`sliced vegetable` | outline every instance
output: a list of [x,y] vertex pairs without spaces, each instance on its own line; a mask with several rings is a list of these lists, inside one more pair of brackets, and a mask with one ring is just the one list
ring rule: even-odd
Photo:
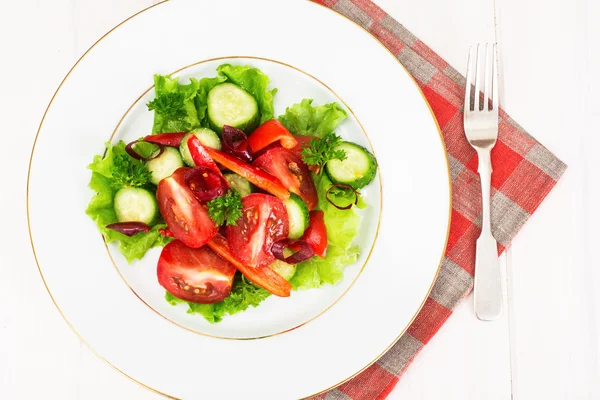
[[281,200],[269,195],[255,193],[242,198],[242,215],[235,225],[227,226],[227,237],[230,249],[235,258],[246,266],[255,268],[270,265],[275,258],[271,251],[271,246],[279,240],[287,238],[289,233],[288,216],[284,205]]
[[156,217],[158,212],[156,199],[152,193],[145,189],[132,187],[126,187],[121,189],[115,194],[114,201],[114,209],[118,222],[141,222],[149,225]]
[[355,189],[359,189],[365,186],[371,182],[375,176],[377,171],[377,163],[375,157],[365,148],[356,144],[348,142],[344,142],[335,147],[335,151],[340,150],[346,152],[346,157],[343,161],[335,159],[327,162],[325,169],[332,182],[350,185]]
[[186,172],[185,177],[185,182],[199,201],[204,202],[210,201],[224,195],[227,191],[229,186],[227,182],[222,175],[207,167],[196,167]]
[[223,175],[228,182],[231,188],[235,189],[239,194],[243,197],[251,193],[252,193],[252,185],[245,179],[238,175],[234,173],[224,173]]
[[324,220],[324,212],[320,210],[315,210],[310,213],[310,224],[301,239],[309,244],[313,249],[316,255],[320,257],[325,257],[328,243],[327,236],[327,232]]
[[128,155],[137,160],[146,161],[152,160],[162,155],[164,151],[164,147],[162,145],[152,146],[156,148],[151,150],[147,156],[142,153],[138,152],[136,145],[140,146],[139,144],[144,142],[137,140],[131,142],[125,147],[125,151],[126,151]]
[[283,148],[292,149],[296,147],[298,143],[296,139],[278,120],[269,120],[264,123],[255,130],[248,138],[248,143],[251,149],[255,153],[274,143],[280,143]]
[[203,146],[198,138],[194,136],[190,136],[187,140],[188,146],[189,151],[194,164],[199,167],[204,167],[208,168],[212,170],[216,173],[222,176],[222,174],[220,170],[211,157],[207,151],[208,147]]
[[180,143],[179,148],[183,160],[185,164],[191,167],[196,166],[192,159],[188,145],[188,141],[191,135],[193,135],[198,138],[198,139],[203,146],[211,147],[221,151],[221,141],[219,137],[213,130],[206,128],[198,128],[186,134],[182,139]]
[[212,239],[218,233],[218,227],[209,216],[206,206],[202,205],[197,199],[185,180],[185,176],[189,172],[189,168],[180,168],[170,176],[160,181],[156,194],[160,210],[163,217],[174,237],[182,242],[189,247],[198,248],[202,246]]
[[150,226],[142,222],[118,222],[120,223],[115,223],[107,225],[106,224],[106,228],[114,230],[127,236],[133,236],[139,233],[146,232],[150,231]]
[[288,281],[293,277],[296,272],[296,264],[289,264],[283,261],[279,260],[275,260],[269,267],[278,274]]
[[293,239],[298,239],[302,236],[309,225],[309,211],[305,202],[296,194],[292,193],[289,199],[285,200],[284,203],[288,215],[289,225],[289,231],[288,238]]
[[289,297],[292,288],[291,284],[280,275],[267,266],[257,267],[249,267],[240,261],[231,253],[227,239],[218,233],[208,244],[211,249],[235,266],[245,277],[255,284],[265,289],[276,296],[283,297]]
[[158,134],[153,135],[149,135],[143,138],[143,141],[159,145],[173,147],[179,147],[183,138],[186,134],[186,132],[172,132],[168,133]]
[[163,179],[171,175],[176,169],[183,167],[183,162],[180,153],[176,148],[170,147],[164,147],[164,151],[159,157],[152,159],[145,164],[151,175],[151,182],[157,185]]
[[229,125],[247,132],[251,132],[258,124],[260,120],[260,115],[256,99],[249,93],[240,87],[234,84],[226,82],[213,87],[208,94],[207,100],[208,108],[208,118],[211,128],[220,133],[224,125]]
[[290,150],[281,147],[274,148],[266,152],[254,161],[253,165],[265,171],[279,180],[285,188],[301,197],[306,203],[310,211],[314,209],[318,202],[318,197],[314,183],[308,168],[303,161],[299,158]]
[[223,146],[223,151],[240,159],[243,161],[250,163],[253,159],[253,152],[250,148],[245,133],[238,129],[228,125],[224,125],[222,130]]
[[256,99],[260,113],[260,124],[274,117],[273,99],[277,89],[268,90],[269,82],[269,77],[257,68],[246,65],[236,65],[224,64],[217,68],[218,74],[226,77],[228,81],[240,87],[252,95]]
[[[328,202],[336,208],[340,210],[346,210],[351,209],[353,205],[358,205],[360,195],[356,189],[349,185],[345,184],[333,184],[326,190],[325,197]],[[338,204],[338,200],[334,194],[338,194],[340,191],[345,194],[343,195],[344,201],[348,199],[345,193],[351,193],[354,200],[349,202],[346,201],[344,204]]]
[[157,273],[159,284],[176,297],[188,301],[201,304],[208,304],[220,302],[230,294],[236,269],[233,265],[205,246],[195,249],[187,246],[177,239],[165,246],[158,261]]
[[[276,258],[289,264],[296,264],[308,260],[315,254],[313,248],[306,242],[302,240],[284,239],[273,244],[271,251]],[[297,251],[293,254],[286,257],[283,251],[287,248],[295,250]]]
[[264,190],[283,200],[289,198],[289,192],[287,188],[283,186],[281,182],[275,177],[252,165],[245,163],[237,158],[214,149],[206,148],[206,153],[217,163],[246,179],[251,183]]

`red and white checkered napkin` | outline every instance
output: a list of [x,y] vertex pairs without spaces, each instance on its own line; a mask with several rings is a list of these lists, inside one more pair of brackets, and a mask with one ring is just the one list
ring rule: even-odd
[[[314,397],[320,399],[382,400],[390,393],[402,374],[421,349],[436,333],[452,313],[455,306],[472,290],[475,259],[475,244],[480,232],[481,214],[481,195],[476,153],[468,143],[464,134],[462,106],[464,97],[465,78],[389,15],[369,0],[314,0],[348,17],[372,33],[392,52],[414,77],[429,101],[443,134],[451,169],[453,206],[450,233],[446,252],[439,276],[423,308],[409,329],[381,359],[353,379],[330,391]],[[500,110],[499,139],[492,153],[493,170],[492,179],[492,230],[502,252],[553,187],[566,169],[566,165],[527,133],[502,110]]]

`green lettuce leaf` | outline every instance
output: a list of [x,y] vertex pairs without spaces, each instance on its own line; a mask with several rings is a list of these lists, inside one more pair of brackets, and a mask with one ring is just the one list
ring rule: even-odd
[[258,69],[248,66],[235,66],[228,64],[222,64],[217,69],[219,75],[226,77],[228,81],[239,86],[251,94],[257,101],[261,115],[261,123],[274,118],[273,98],[277,91],[277,89],[268,90],[269,80],[268,76]]
[[213,304],[198,304],[179,299],[166,291],[165,298],[171,305],[176,305],[181,303],[185,303],[189,306],[187,312],[191,314],[200,314],[211,323],[216,323],[221,321],[225,315],[233,315],[243,311],[251,307],[256,307],[265,299],[270,296],[270,293],[246,280],[240,273],[236,273],[233,284],[231,294],[221,302]]
[[279,117],[279,121],[294,135],[309,136],[316,136],[321,138],[327,134],[332,133],[337,127],[348,115],[346,111],[336,102],[319,106],[312,106],[313,99],[304,99],[299,103],[295,104],[287,108],[285,114]]
[[[324,211],[324,220],[328,235],[328,244],[326,258],[314,257],[297,265],[297,272],[290,281],[295,290],[302,290],[316,288],[328,284],[334,284],[342,278],[344,268],[356,262],[360,253],[359,247],[351,244],[359,232],[361,217],[354,209],[340,210],[333,206],[326,200],[325,195],[332,183],[325,174],[313,176],[319,197],[318,209]],[[333,195],[340,198],[346,195],[342,191]]]
[[[189,84],[181,86],[178,82],[178,77],[172,78],[168,75],[154,75],[155,92],[156,98],[147,105],[154,110],[154,120],[152,133],[159,133],[189,131],[200,126],[200,123],[194,100],[200,88],[200,84],[197,80],[192,78]],[[153,109],[151,103],[156,103]]]
[[[108,142],[106,156],[96,156],[93,163],[87,167],[92,170],[92,177],[88,185],[95,194],[90,201],[85,213],[96,223],[107,243],[118,241],[120,250],[130,264],[134,259],[141,259],[149,248],[166,245],[171,239],[164,237],[160,234],[159,229],[167,227],[161,220],[152,225],[150,232],[140,233],[130,237],[110,229],[106,229],[106,225],[117,222],[114,210],[114,195],[124,186],[120,180],[125,168],[134,170],[143,175],[142,163],[128,156],[125,151],[125,143],[121,141],[113,146]],[[128,157],[127,163],[123,163],[121,157]],[[128,180],[142,178],[132,176]],[[150,186],[145,186],[146,189],[155,190]]]

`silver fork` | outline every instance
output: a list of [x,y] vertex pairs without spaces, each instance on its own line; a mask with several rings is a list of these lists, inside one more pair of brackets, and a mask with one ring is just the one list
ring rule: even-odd
[[[496,45],[484,44],[479,44],[470,48],[466,80],[466,90],[464,108],[464,126],[467,139],[473,148],[477,151],[479,162],[478,172],[480,176],[482,197],[482,230],[476,244],[476,257],[474,291],[474,307],[476,315],[480,320],[489,321],[499,318],[502,307],[502,293],[497,248],[497,243],[491,232],[490,215],[490,184],[492,168],[490,156],[491,149],[495,146],[498,134],[498,77]],[[474,92],[472,88],[473,80],[475,84]],[[479,97],[483,88],[483,98]]]

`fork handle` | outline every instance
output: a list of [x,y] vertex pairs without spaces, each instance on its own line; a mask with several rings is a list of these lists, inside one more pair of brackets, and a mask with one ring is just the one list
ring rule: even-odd
[[478,170],[481,182],[482,202],[482,229],[481,234],[476,243],[476,256],[474,286],[474,307],[476,315],[480,320],[486,321],[490,321],[498,319],[501,313],[502,307],[502,292],[497,247],[497,243],[491,232],[490,211],[490,198],[491,176],[492,169],[490,155],[491,148],[489,149],[478,149],[479,166]]

